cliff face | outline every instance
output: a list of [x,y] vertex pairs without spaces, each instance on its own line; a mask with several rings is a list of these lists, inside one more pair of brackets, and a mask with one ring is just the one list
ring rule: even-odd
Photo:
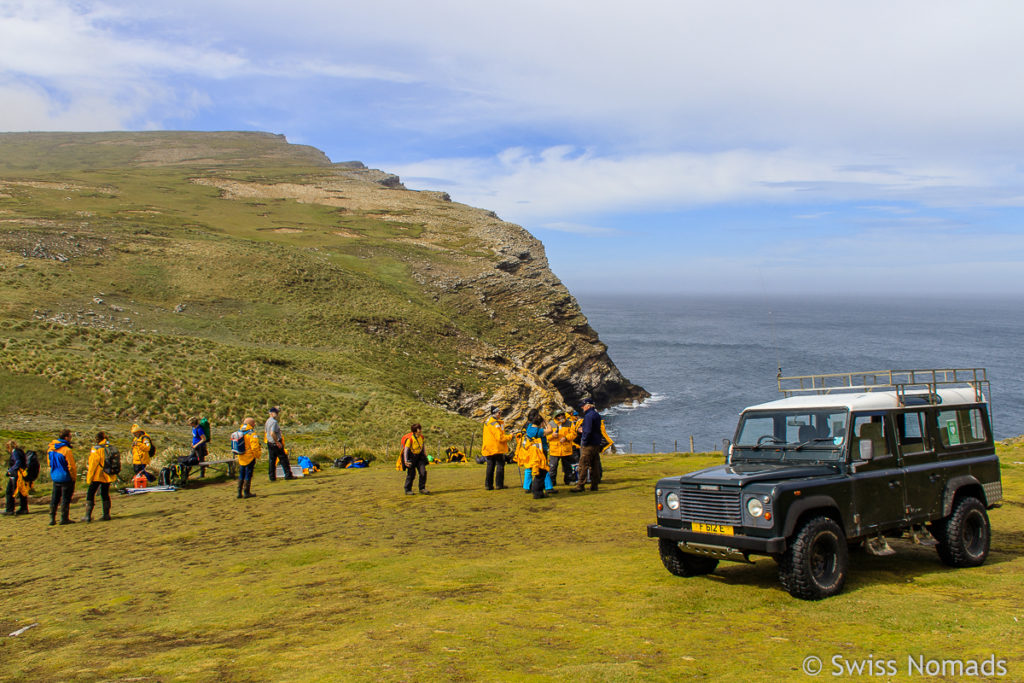
[[[489,405],[499,405],[518,416],[531,407],[573,406],[590,394],[600,406],[643,400],[649,394],[622,377],[574,299],[549,268],[542,244],[521,227],[501,221],[491,212],[454,203],[444,193],[407,191],[396,176],[352,162],[333,164],[316,149],[288,144],[281,136],[250,133],[148,133],[139,134],[0,134],[0,265],[10,274],[3,316],[12,326],[25,320],[133,335],[159,334],[163,340],[185,338],[236,347],[287,349],[288,360],[251,355],[254,370],[280,374],[301,396],[309,420],[357,421],[358,410],[319,406],[311,395],[319,382],[365,386],[366,397],[353,402],[370,411],[379,391],[472,417],[481,416]],[[156,409],[118,404],[115,397],[102,405],[126,417]],[[32,294],[23,285],[32,280],[54,285]],[[336,395],[338,404],[353,398],[349,387]],[[78,287],[87,306],[65,295]],[[18,374],[28,365],[8,362],[6,370]],[[114,300],[92,305],[91,316],[87,298]],[[177,419],[175,410],[163,409],[164,419]],[[127,312],[114,316],[107,305]]]

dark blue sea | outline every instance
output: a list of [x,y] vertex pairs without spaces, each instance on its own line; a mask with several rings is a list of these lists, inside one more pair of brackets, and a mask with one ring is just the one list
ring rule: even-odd
[[745,406],[781,398],[775,379],[780,365],[784,375],[931,368],[987,368],[996,439],[1024,434],[1024,366],[1020,349],[1024,336],[1024,299],[970,298],[899,299],[876,297],[770,297],[610,295],[583,294],[576,297],[591,324],[608,347],[609,356],[628,379],[650,391],[653,398],[636,408],[615,407],[602,412],[615,442],[636,452],[688,450],[691,435],[697,451],[720,450],[722,438],[732,438],[737,416]]

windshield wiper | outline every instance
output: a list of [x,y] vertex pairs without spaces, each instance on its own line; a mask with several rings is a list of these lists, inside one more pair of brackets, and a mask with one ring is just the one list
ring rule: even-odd
[[757,451],[761,449],[765,441],[769,441],[773,444],[781,444],[785,445],[787,443],[771,435],[765,435],[760,437],[755,445],[751,447],[750,446],[751,450]]
[[821,442],[825,441],[829,442],[833,441],[833,437],[818,437],[803,442],[797,445],[793,450],[799,451],[805,446],[812,443]]

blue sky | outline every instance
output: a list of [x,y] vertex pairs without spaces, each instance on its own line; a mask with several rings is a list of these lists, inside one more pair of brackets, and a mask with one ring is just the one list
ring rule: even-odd
[[1024,6],[1017,2],[865,1],[724,2],[579,0],[353,2],[346,0],[240,1],[0,0],[0,130],[266,130],[321,149],[336,161],[354,160],[399,174],[410,189],[447,190],[455,200],[486,208],[525,227],[545,243],[553,269],[573,291],[939,293],[1024,294],[1024,40]]

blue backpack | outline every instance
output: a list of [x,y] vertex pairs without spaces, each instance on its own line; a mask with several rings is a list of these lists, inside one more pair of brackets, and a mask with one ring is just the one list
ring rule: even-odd
[[236,455],[240,455],[244,454],[246,449],[245,444],[245,432],[239,430],[232,433],[230,437],[230,445],[232,453]]

